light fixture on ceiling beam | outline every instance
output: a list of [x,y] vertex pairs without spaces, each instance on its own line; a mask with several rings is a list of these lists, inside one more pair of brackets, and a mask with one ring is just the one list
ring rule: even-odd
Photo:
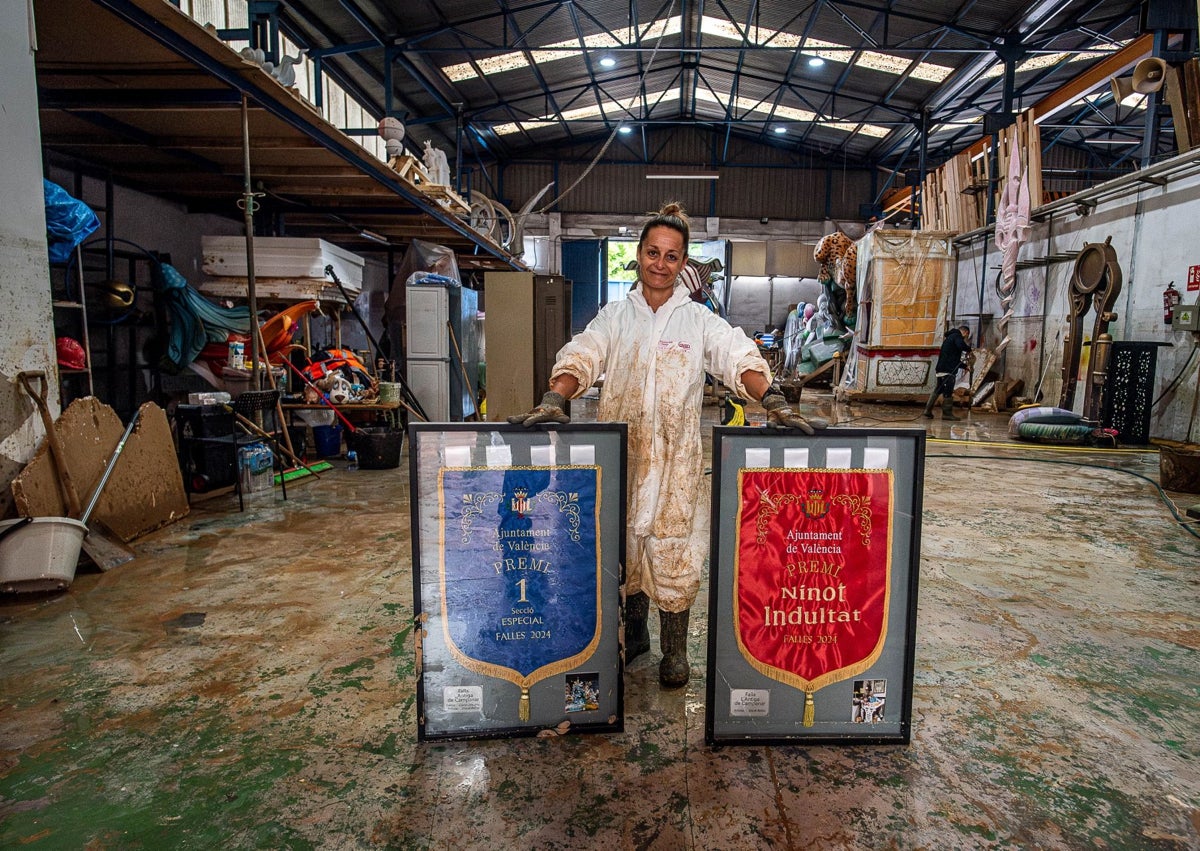
[[719,179],[719,173],[716,171],[693,171],[687,172],[671,170],[656,171],[648,171],[645,176],[648,179],[684,179],[707,180],[715,180]]
[[624,135],[627,135],[633,132],[633,128],[627,125],[622,125],[618,127],[618,132]]
[[825,60],[819,56],[810,56],[807,61],[808,67],[817,68],[821,67],[825,64]]
[[390,245],[388,239],[380,234],[366,229],[361,229],[359,233],[360,238],[364,239],[384,245]]
[[775,133],[781,135],[787,133],[787,128],[783,126],[776,126],[773,131]]
[[614,57],[607,55],[602,57],[599,61],[600,66],[606,69],[614,68],[618,62]]

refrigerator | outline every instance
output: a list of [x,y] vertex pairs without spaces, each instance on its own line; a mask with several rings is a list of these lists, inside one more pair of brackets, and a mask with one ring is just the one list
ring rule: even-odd
[[464,421],[476,414],[479,365],[478,293],[453,281],[424,281],[417,279],[407,284],[407,379],[411,390],[432,422]]

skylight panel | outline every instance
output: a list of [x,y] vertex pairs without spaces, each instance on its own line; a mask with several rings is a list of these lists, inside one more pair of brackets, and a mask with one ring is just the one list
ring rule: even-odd
[[[745,40],[751,44],[794,49],[801,48],[801,37],[795,34],[758,27],[741,28],[729,21],[704,15],[700,28],[704,34],[737,41]],[[944,81],[955,70],[950,67],[924,62],[913,65],[912,60],[904,57],[864,49],[855,62],[856,66],[899,76],[912,67],[911,77],[937,83]],[[853,49],[845,45],[813,38],[809,38],[803,43],[803,53],[819,56],[827,60],[847,64],[854,53]]]
[[[523,51],[513,51],[494,56],[443,67],[442,70],[453,83],[477,77],[476,65],[486,76],[529,67],[529,63]],[[535,63],[543,64],[563,59],[581,56],[580,39],[574,38],[542,46],[530,51]],[[589,49],[616,48],[633,44],[638,41],[637,29],[627,27],[615,30],[612,34],[606,32],[585,36],[582,44]],[[678,34],[681,30],[681,17],[675,16],[668,19],[654,21],[641,30],[640,39],[645,40]]]
[[[850,133],[858,132],[876,138],[886,137],[890,132],[890,128],[876,125],[851,122],[822,120],[816,113],[803,109],[780,105],[774,109],[774,118],[807,123],[815,123]],[[757,101],[747,98],[739,97],[734,99],[733,107],[746,113],[752,112],[767,115],[772,115],[770,104],[763,101]],[[697,99],[716,103],[725,108],[729,107],[728,100],[724,96],[707,89],[697,89],[696,94]]]
[[[793,33],[754,26],[742,28],[730,21],[703,15],[700,28],[704,34],[733,41],[786,49],[801,49],[801,36]],[[863,49],[853,63],[858,67],[898,76],[908,71],[913,78],[940,84],[953,72],[953,68],[927,62],[913,63],[910,58]],[[457,82],[478,77],[477,66],[486,76],[529,67],[529,63],[523,51],[513,51],[493,56],[448,66],[442,69],[451,81]],[[846,65],[855,54],[855,49],[839,43],[810,38],[803,45],[803,53]],[[530,52],[535,63],[540,64],[581,56],[580,40],[575,38],[533,48]],[[634,44],[638,39],[636,28],[620,28],[611,33],[607,32],[586,36],[582,44],[589,49],[617,48]],[[642,41],[678,34],[682,31],[681,17],[653,21],[643,29],[640,37]]]
[[[1087,52],[1060,52],[1035,55],[1018,64],[1016,70],[1018,74],[1030,71],[1041,70],[1055,66],[1065,62],[1076,62],[1094,59],[1103,54],[1116,52],[1127,45],[1128,41],[1089,48]],[[992,78],[1000,76],[1004,73],[1004,66],[1003,62],[998,61],[979,76],[983,78]]]
[[[620,101],[613,100],[604,102],[603,105],[595,104],[564,111],[559,115],[544,115],[533,119],[494,125],[491,130],[498,135],[508,135],[525,130],[554,125],[561,120],[570,121],[586,120],[592,118],[605,118],[609,112],[623,111],[631,114],[642,98],[639,93]],[[661,103],[667,103],[678,99],[678,89],[669,89],[658,92],[647,92],[644,98],[655,107]]]

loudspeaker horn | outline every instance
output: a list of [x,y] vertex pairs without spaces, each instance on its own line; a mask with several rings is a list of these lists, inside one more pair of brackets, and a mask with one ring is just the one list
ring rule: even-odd
[[1144,94],[1149,94],[1160,90],[1164,85],[1168,66],[1165,61],[1157,57],[1149,57],[1138,62],[1133,71],[1132,80],[1133,91]]
[[1133,86],[1133,77],[1117,77],[1115,76],[1110,79],[1110,84],[1116,105],[1120,106],[1126,98],[1135,93]]

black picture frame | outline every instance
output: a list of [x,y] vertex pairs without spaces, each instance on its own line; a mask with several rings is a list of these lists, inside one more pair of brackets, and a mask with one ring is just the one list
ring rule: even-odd
[[[831,428],[811,436],[756,428],[716,427],[714,431],[705,741],[710,746],[745,744],[906,744],[910,743],[926,432],[918,429]],[[887,501],[875,500],[876,510],[888,513],[886,595],[873,585],[880,631],[873,654],[839,661],[864,664],[827,669],[834,680],[806,691],[795,680],[811,686],[825,679],[792,677],[761,661],[760,647],[751,645],[771,628],[791,633],[782,641],[837,640],[837,631],[851,627],[807,626],[801,613],[799,627],[768,606],[759,611],[735,604],[734,596],[758,588],[780,590],[800,574],[781,558],[748,558],[762,551],[747,547],[745,564],[735,560],[739,528],[748,529],[738,511],[745,505],[755,505],[755,488],[766,494],[761,483],[788,484],[792,517],[810,518],[807,488],[812,487],[814,518],[829,501],[814,487],[819,481],[848,482],[849,472],[867,488],[890,488]],[[876,583],[883,566],[863,567],[867,562],[848,543],[845,555],[821,556],[798,562],[803,572],[835,567],[857,583],[873,569]],[[758,540],[783,540],[793,527],[759,507]],[[830,664],[810,645],[803,649],[811,665]],[[853,604],[825,603],[831,619]],[[819,604],[795,603],[794,609],[807,607],[815,622]],[[738,636],[739,624],[748,625],[745,639]],[[797,539],[817,534],[795,532]],[[850,517],[847,510],[830,518]],[[772,521],[788,528],[772,528]]]
[[626,503],[626,427],[624,423],[544,425],[533,428],[495,423],[414,423],[409,426],[414,629],[418,634],[416,701],[419,741],[531,736],[552,728],[555,732],[621,732],[624,708],[620,594],[624,578]]

